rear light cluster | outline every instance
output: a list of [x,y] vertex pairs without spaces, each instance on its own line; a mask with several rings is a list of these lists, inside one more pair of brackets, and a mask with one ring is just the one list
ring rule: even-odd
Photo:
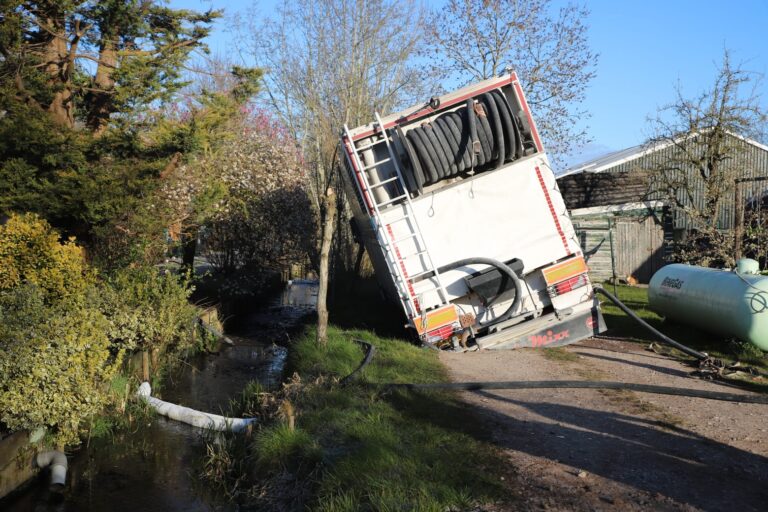
[[551,286],[548,289],[550,296],[559,296],[579,288],[586,286],[588,282],[586,274],[580,274],[567,279]]
[[428,343],[436,343],[448,339],[452,336],[455,331],[455,328],[454,324],[449,324],[441,327],[428,332],[425,337],[425,341]]

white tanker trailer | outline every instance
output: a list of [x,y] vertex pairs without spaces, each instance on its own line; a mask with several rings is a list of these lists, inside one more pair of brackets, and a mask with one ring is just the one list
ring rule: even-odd
[[565,345],[596,334],[605,329],[583,255],[517,76],[513,73],[466,87],[381,119],[377,113],[370,124],[342,131],[341,144],[346,166],[345,191],[350,200],[356,224],[384,293],[402,306],[408,325],[426,344],[457,348],[470,337],[481,348],[505,348]]

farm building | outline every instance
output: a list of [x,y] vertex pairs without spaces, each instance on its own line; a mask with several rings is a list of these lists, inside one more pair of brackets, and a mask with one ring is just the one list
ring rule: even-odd
[[[696,152],[699,134],[673,141],[629,148],[572,167],[559,175],[557,181],[596,280],[633,278],[641,283],[647,283],[655,271],[669,261],[673,246],[696,230],[696,221],[689,212],[704,207],[708,190],[700,170],[681,158],[681,151]],[[731,233],[746,209],[761,216],[764,207],[767,219],[768,165],[768,146],[728,133],[729,156],[726,160],[727,183],[721,189],[716,228],[723,233]],[[679,169],[676,180],[660,179],[661,173],[674,173],[670,169]],[[756,256],[764,258],[768,251],[768,243],[763,243]],[[675,200],[671,202],[670,191],[675,193]]]

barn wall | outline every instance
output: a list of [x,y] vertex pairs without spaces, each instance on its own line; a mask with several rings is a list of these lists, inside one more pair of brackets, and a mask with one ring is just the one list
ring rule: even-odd
[[[651,185],[652,171],[679,157],[679,149],[675,146],[668,146],[630,161],[619,164],[598,173],[585,172],[563,177],[557,181],[566,200],[566,204],[570,209],[601,205],[616,204],[644,200],[664,199],[666,194],[658,190],[659,185]],[[736,137],[730,136],[730,143],[740,149],[739,156],[729,163],[735,177],[749,178],[753,177],[768,176],[768,151]],[[734,218],[734,192],[732,187],[726,192],[718,220],[718,229],[729,230],[733,228]],[[690,166],[686,171],[691,186],[694,204],[703,205],[705,192],[705,183],[698,170]],[[768,182],[742,183],[743,197],[747,203],[753,198],[761,196],[768,188]],[[674,210],[674,228],[687,230],[694,226],[686,214],[679,210]],[[680,190],[676,198],[685,205],[690,203],[684,191]]]

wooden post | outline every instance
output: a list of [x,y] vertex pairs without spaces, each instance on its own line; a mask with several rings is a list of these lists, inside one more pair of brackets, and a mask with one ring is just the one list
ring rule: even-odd
[[142,375],[143,381],[148,382],[150,379],[149,358],[149,354],[146,350],[142,350]]
[[734,260],[737,261],[742,258],[742,245],[744,217],[744,208],[742,196],[742,189],[740,180],[735,180],[734,203]]
[[326,191],[325,200],[325,218],[321,245],[320,262],[320,269],[319,284],[317,306],[318,317],[317,330],[317,343],[323,345],[327,343],[328,312],[326,302],[328,284],[329,262],[330,246],[331,246],[335,216],[336,205],[335,194],[330,186]]

